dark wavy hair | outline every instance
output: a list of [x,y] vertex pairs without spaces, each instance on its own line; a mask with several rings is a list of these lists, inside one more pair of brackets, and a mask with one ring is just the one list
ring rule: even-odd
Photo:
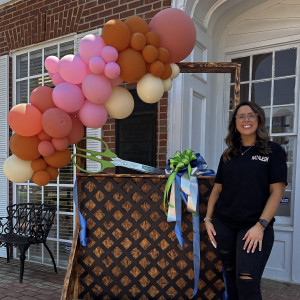
[[265,155],[271,152],[270,148],[268,147],[268,143],[270,139],[269,135],[268,130],[265,126],[266,119],[264,111],[260,106],[255,103],[246,101],[248,102],[243,102],[238,105],[235,109],[230,120],[228,128],[228,134],[225,140],[228,147],[224,152],[222,156],[224,161],[230,160],[231,156],[236,156],[240,152],[242,144],[241,137],[240,133],[236,129],[236,118],[237,112],[239,108],[246,105],[250,107],[255,114],[257,115],[258,119],[258,125],[256,133],[256,140],[254,146],[260,153]]

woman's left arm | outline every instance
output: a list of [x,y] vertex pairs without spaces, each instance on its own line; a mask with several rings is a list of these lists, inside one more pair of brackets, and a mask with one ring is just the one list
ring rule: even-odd
[[[267,220],[265,221],[270,222],[275,215],[285,191],[285,186],[286,186],[285,182],[277,182],[279,183],[270,184],[269,188],[270,190],[270,195],[265,206],[263,211],[259,219]],[[258,222],[252,227],[248,230],[243,239],[245,240],[244,247],[244,251],[247,247],[248,254],[252,250],[252,254],[258,246],[260,252],[262,249],[262,244],[263,236],[265,228]]]

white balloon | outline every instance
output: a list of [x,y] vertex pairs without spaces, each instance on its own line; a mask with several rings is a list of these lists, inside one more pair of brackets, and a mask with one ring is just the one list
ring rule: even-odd
[[16,183],[20,183],[25,182],[31,178],[34,172],[34,171],[31,167],[31,161],[26,161],[19,158],[15,155],[14,154],[10,156],[4,161],[3,167],[3,171],[8,180],[9,180]]
[[166,92],[170,90],[172,86],[172,79],[168,78],[169,79],[163,80],[164,90]]
[[180,73],[180,69],[178,65],[174,63],[172,63],[170,64],[172,71],[172,73],[170,77],[172,79],[176,78],[179,74]]
[[132,112],[134,108],[134,100],[130,92],[126,89],[122,87],[112,87],[112,91],[110,96],[107,101],[103,103],[109,115],[114,118],[118,119],[122,119],[128,117]]
[[146,73],[137,83],[137,93],[141,100],[147,103],[155,103],[159,101],[162,97],[164,93],[164,88],[163,81],[159,78],[154,76],[150,73]]

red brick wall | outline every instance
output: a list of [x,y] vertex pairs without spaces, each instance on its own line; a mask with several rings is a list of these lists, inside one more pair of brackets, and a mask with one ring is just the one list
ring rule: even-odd
[[[108,21],[112,19],[118,19],[125,20],[128,16],[137,15],[141,17],[149,23],[152,17],[162,9],[170,7],[172,0],[131,0],[127,1],[123,0],[19,0],[0,6],[0,55],[8,54],[10,51],[36,44],[73,33],[82,33],[102,27]],[[157,125],[157,166],[161,168],[165,168],[166,158],[167,134],[167,94],[165,94],[163,99],[158,102]],[[114,119],[109,119],[103,127],[104,137],[107,141],[112,149],[115,149],[115,123]]]

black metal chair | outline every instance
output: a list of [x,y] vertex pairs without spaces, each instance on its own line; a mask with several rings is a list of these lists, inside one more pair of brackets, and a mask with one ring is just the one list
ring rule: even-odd
[[14,246],[18,248],[20,252],[20,283],[22,283],[24,270],[25,255],[30,245],[42,243],[49,253],[53,263],[56,274],[57,270],[54,258],[46,242],[47,237],[53,224],[56,211],[56,206],[47,204],[27,203],[21,203],[8,206],[7,209],[8,216],[0,219],[0,246],[5,246],[7,251],[7,262],[10,263],[10,247]]

